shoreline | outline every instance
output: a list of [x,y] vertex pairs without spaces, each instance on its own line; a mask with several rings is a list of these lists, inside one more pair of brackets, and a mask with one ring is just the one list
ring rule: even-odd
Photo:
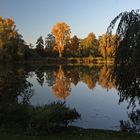
[[27,134],[29,135],[27,135],[23,133],[17,134],[14,133],[0,132],[0,139],[3,140],[19,140],[17,139],[24,140],[48,140],[46,139],[53,140],[94,140],[102,140],[106,139],[111,140],[124,140],[122,139],[131,140],[139,140],[140,138],[140,134],[117,131],[110,130],[94,129],[87,129],[76,127],[70,126],[67,128],[63,128],[60,130],[56,132],[50,134],[46,134],[42,133],[38,135],[34,134],[34,135]]

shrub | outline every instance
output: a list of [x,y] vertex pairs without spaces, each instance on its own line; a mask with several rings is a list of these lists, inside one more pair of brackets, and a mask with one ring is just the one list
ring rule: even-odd
[[47,104],[49,105],[39,106],[35,107],[30,105],[20,104],[11,105],[7,107],[0,107],[0,112],[1,110],[0,117],[0,129],[6,130],[8,129],[13,130],[11,129],[20,130],[24,130],[27,132],[40,132],[50,132],[55,130],[58,128],[62,127],[66,127],[67,125],[80,117],[79,113],[74,109],[71,109],[68,107],[63,103],[57,102],[58,103],[53,102],[55,103]]
[[47,105],[39,107],[35,107],[33,110],[33,112],[31,120],[31,126],[33,129],[40,130],[45,130],[50,131],[57,128],[61,127],[65,127],[70,123],[74,121],[76,119],[80,118],[80,114],[74,109],[71,109],[67,107],[66,106],[64,103],[56,102],[58,103],[54,103]]

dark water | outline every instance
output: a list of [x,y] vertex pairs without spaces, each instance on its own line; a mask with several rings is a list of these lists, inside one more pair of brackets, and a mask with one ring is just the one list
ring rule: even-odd
[[47,104],[52,102],[57,101],[65,102],[68,107],[75,108],[81,115],[81,119],[73,123],[73,125],[78,126],[85,128],[112,129],[111,130],[133,129],[137,131],[140,127],[140,113],[139,109],[140,85],[140,76],[139,67],[129,66],[119,66],[116,68],[113,66],[100,65],[88,66],[61,66],[63,65],[55,66],[43,66],[26,65],[22,66],[14,65],[10,66],[4,65],[0,65],[0,106],[9,106],[14,103],[28,103],[34,105],[34,106]]

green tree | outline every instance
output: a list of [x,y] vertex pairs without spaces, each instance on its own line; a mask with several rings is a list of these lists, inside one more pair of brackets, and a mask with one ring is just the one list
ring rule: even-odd
[[44,56],[44,44],[43,37],[41,35],[37,40],[36,44],[36,48],[37,52],[40,56]]
[[54,52],[55,42],[55,38],[50,32],[50,35],[49,33],[45,39],[45,49],[46,55],[52,57],[58,55]]
[[77,36],[75,35],[71,38],[70,45],[70,50],[72,51],[72,55],[75,56],[77,55],[79,46],[79,40]]

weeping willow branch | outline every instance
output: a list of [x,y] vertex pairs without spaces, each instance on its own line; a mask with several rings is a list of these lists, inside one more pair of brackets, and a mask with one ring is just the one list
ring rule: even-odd
[[113,30],[115,27],[117,23],[118,20],[119,22],[119,23],[116,30],[116,36],[119,38],[116,41],[116,45],[119,47],[116,47],[116,54],[115,59],[118,61],[116,62],[120,61],[126,63],[131,62],[133,60],[140,60],[140,58],[137,52],[140,52],[140,18],[140,11],[139,9],[137,10],[133,10],[130,12],[123,12],[119,14],[119,15],[114,18],[107,29],[106,35],[107,34],[109,36],[112,34]]

